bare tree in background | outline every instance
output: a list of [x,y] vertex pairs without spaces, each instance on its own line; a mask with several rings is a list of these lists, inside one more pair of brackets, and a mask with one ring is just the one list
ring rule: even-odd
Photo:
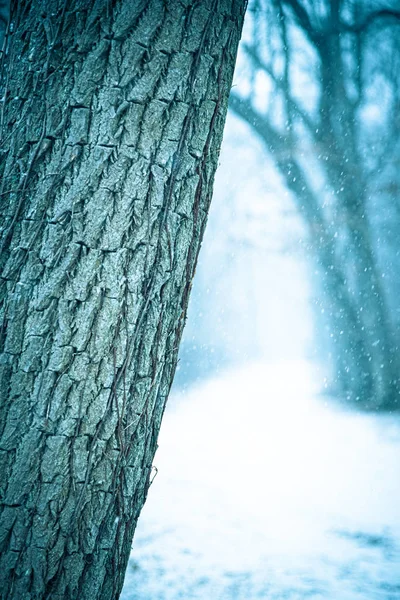
[[[385,286],[383,261],[386,246],[385,231],[374,226],[380,213],[387,212],[388,221],[399,218],[399,188],[394,172],[398,171],[400,151],[398,141],[400,130],[399,92],[400,80],[400,14],[391,6],[377,7],[371,2],[353,2],[349,0],[323,0],[312,2],[305,0],[255,0],[250,7],[252,27],[251,39],[245,46],[245,66],[249,71],[247,95],[232,94],[230,106],[262,139],[287,187],[291,191],[308,231],[309,241],[317,267],[319,310],[325,312],[333,354],[336,379],[342,393],[361,405],[370,408],[396,408],[399,399],[398,312],[389,277]],[[392,274],[399,271],[399,242],[390,248]]]
[[0,230],[1,264],[0,551],[0,594],[3,599],[115,600],[120,594],[135,527],[148,490],[159,427],[174,374],[191,286],[209,207],[245,6],[243,0],[205,0],[201,2],[170,0],[74,0],[22,1],[13,3],[7,47],[2,63]]

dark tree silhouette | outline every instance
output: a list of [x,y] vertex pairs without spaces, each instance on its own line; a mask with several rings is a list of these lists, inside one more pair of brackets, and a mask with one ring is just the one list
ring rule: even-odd
[[[388,236],[376,227],[376,213],[387,211],[389,221],[398,217],[398,191],[395,185],[391,194],[382,194],[382,181],[394,181],[388,174],[398,164],[400,151],[398,141],[400,130],[398,91],[400,82],[400,12],[390,8],[374,10],[372,3],[354,3],[349,0],[323,0],[311,3],[301,0],[255,0],[251,6],[253,28],[251,41],[245,45],[246,67],[250,69],[250,93],[245,97],[232,93],[230,106],[262,139],[294,199],[307,227],[310,246],[317,265],[318,308],[327,318],[328,335],[334,358],[335,377],[341,392],[362,405],[371,408],[392,408],[397,406],[399,394],[398,318],[390,276],[385,287],[382,275],[383,247],[388,245]],[[381,88],[384,94],[379,125],[372,126],[366,116],[371,93]],[[397,259],[400,247],[399,243],[391,249],[392,274],[399,273],[400,265]],[[255,84],[261,77],[268,92],[262,98]]]

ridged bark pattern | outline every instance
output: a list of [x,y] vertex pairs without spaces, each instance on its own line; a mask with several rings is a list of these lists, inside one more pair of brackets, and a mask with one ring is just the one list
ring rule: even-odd
[[148,490],[159,428],[177,361],[177,351],[185,319],[189,294],[209,206],[245,6],[244,0],[202,0],[198,2],[171,0],[70,0],[22,1],[14,5],[8,52],[3,67],[4,101],[1,114],[2,144],[0,207],[2,286],[1,296],[0,525],[0,591],[2,599],[113,599],[119,597],[137,520]]

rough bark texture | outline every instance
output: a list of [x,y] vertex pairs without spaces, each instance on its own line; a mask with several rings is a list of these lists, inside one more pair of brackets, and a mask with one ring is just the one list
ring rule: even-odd
[[4,98],[0,125],[2,129],[1,196],[1,325],[0,496],[0,594],[6,599],[115,599],[120,593],[137,519],[147,494],[159,427],[174,373],[190,289],[208,211],[244,10],[245,0],[161,1],[25,0],[14,7],[7,54],[3,67]]

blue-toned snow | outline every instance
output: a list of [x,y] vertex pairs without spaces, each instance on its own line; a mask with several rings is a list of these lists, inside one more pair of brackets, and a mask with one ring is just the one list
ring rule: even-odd
[[158,471],[141,516],[126,577],[122,600],[279,600],[304,600],[400,600],[400,419],[394,416],[356,413],[337,405],[319,393],[318,375],[308,362],[258,363],[224,374],[182,394],[172,395],[164,420],[155,461]]

